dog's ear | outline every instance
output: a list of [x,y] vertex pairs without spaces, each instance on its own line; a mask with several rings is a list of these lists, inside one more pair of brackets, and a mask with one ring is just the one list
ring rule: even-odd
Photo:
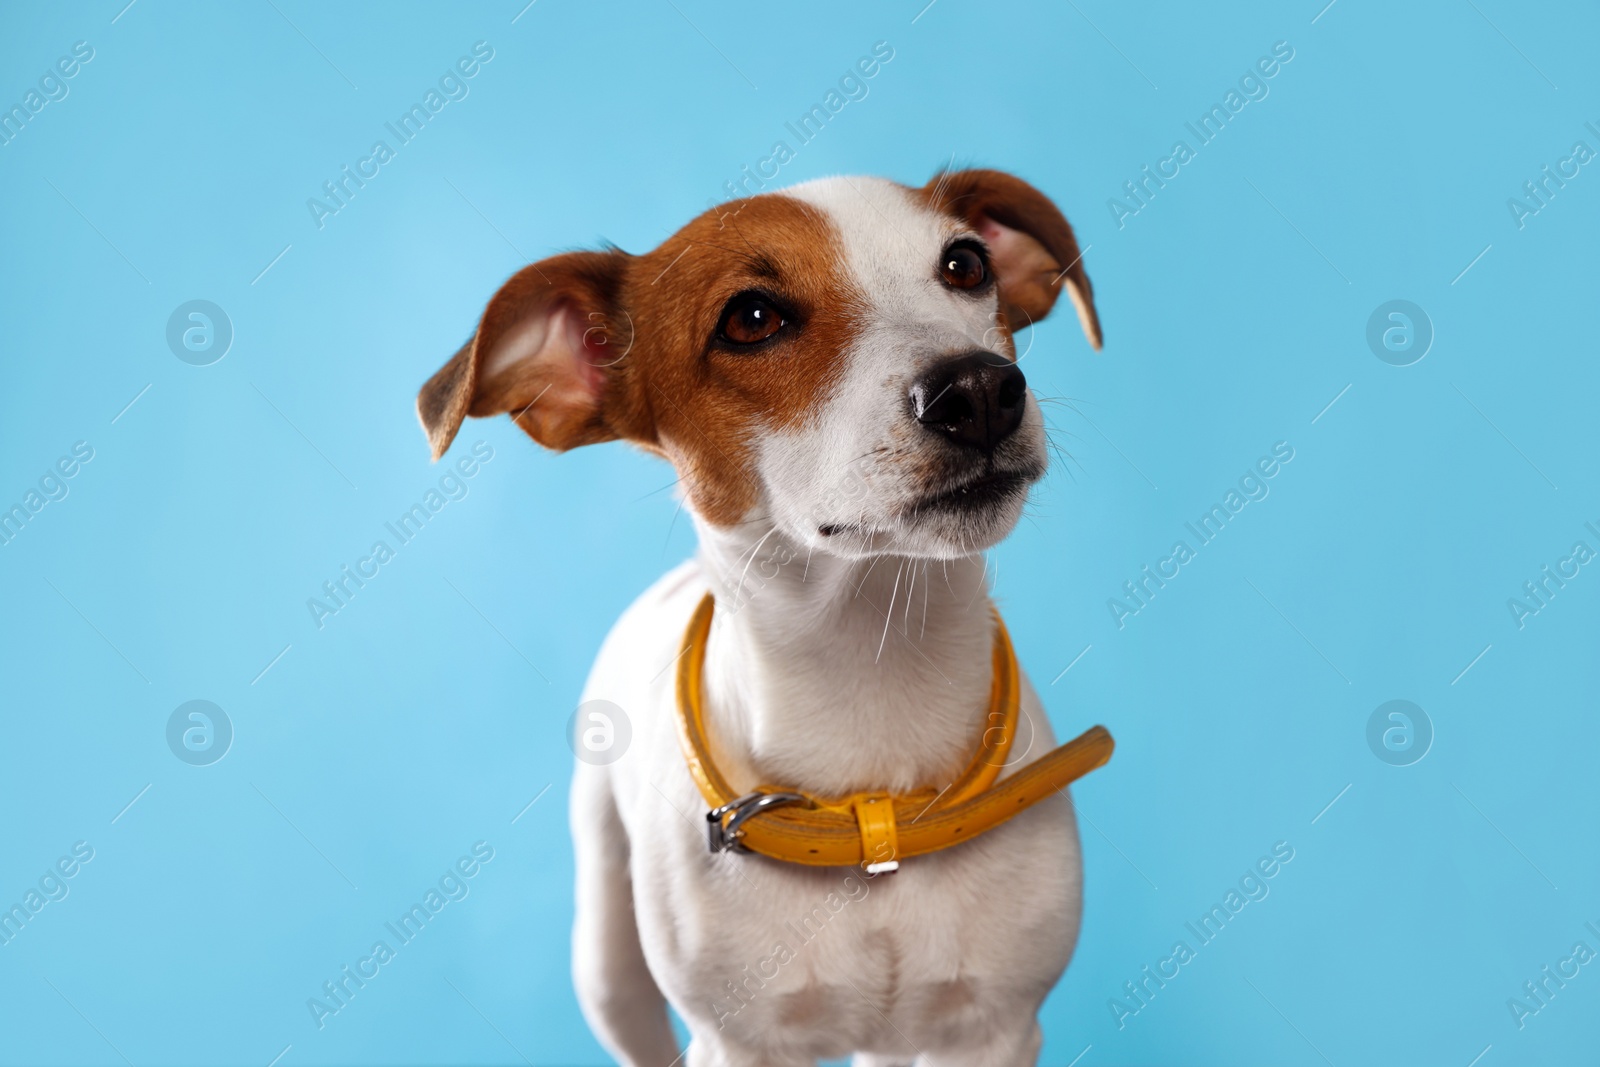
[[482,417],[511,411],[514,421],[538,443],[557,451],[620,437],[605,417],[608,377],[631,341],[631,324],[619,310],[619,296],[630,256],[614,251],[566,253],[528,266],[511,277],[490,301],[472,338],[420,389],[416,408],[436,460],[445,453],[467,415]]
[[1045,317],[1054,305],[1064,281],[1086,337],[1096,351],[1102,347],[1102,334],[1089,280],[1073,230],[1059,209],[1043,194],[1023,180],[996,170],[974,169],[939,174],[922,189],[936,210],[948,211],[967,221],[990,247],[993,267],[999,280],[1001,306],[1014,329]]

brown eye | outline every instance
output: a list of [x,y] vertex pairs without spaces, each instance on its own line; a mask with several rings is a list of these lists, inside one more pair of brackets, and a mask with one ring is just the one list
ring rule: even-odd
[[772,337],[785,323],[785,317],[770,300],[757,293],[743,293],[733,298],[724,310],[718,329],[719,339],[735,345],[749,345],[758,343]]
[[980,287],[988,280],[989,274],[986,260],[981,250],[971,242],[963,241],[953,245],[945,252],[940,264],[940,274],[945,283],[954,288],[968,290]]

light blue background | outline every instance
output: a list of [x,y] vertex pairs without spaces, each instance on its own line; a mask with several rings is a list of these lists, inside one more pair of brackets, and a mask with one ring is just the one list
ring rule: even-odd
[[[910,3],[762,6],[680,0],[623,6],[513,0],[456,10],[277,4],[106,3],[0,9],[0,101],[9,107],[79,39],[96,55],[1,154],[0,504],[11,505],[79,439],[96,455],[0,556],[0,904],[10,905],[79,839],[96,855],[0,954],[0,1063],[24,1064],[600,1063],[568,982],[567,720],[602,634],[634,595],[693,548],[662,464],[615,444],[551,457],[500,420],[467,426],[453,456],[484,440],[495,459],[320,632],[304,603],[439,479],[411,410],[417,388],[466,337],[489,294],[527,259],[605,239],[642,252],[699,211],[881,39],[896,56],[782,173],[783,183],[844,171],[920,183],[949,159],[1013,170],[1048,192],[1077,226],[1107,332],[1104,354],[1090,353],[1069,316],[1039,326],[1025,368],[1065,451],[1024,523],[993,555],[999,600],[1060,733],[1103,721],[1119,739],[1116,760],[1078,786],[1086,854],[1086,925],[1075,961],[1044,1009],[1045,1064],[1103,1064],[1559,1064],[1592,1057],[1600,1034],[1600,966],[1590,965],[1519,1031],[1506,1002],[1600,923],[1596,695],[1600,568],[1587,567],[1519,631],[1505,603],[1600,521],[1594,433],[1599,166],[1588,166],[1519,231],[1505,202],[1600,122],[1593,5],[1470,1],[1188,5]],[[476,840],[496,849],[470,889],[319,1032],[304,1005]],[[1279,440],[1296,450],[1271,487],[1120,631],[1105,604]],[[304,204],[480,39],[496,51],[469,87],[320,231]],[[1107,1005],[1278,840],[1295,848],[1294,862],[1121,1031]],[[1281,39],[1295,58],[1146,208],[1118,229],[1106,204]],[[172,309],[198,297],[225,307],[236,333],[227,357],[207,368],[180,363],[163,339]],[[221,763],[187,767],[163,740],[172,709],[197,697],[223,706],[237,734]],[[1422,362],[1394,368],[1366,347],[1367,316],[1394,297],[1425,307],[1437,336]],[[1424,707],[1437,735],[1421,763],[1386,766],[1364,740],[1372,709],[1400,697]]]

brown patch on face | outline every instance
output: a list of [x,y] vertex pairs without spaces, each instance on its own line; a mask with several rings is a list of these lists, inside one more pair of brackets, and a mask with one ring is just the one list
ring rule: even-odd
[[[659,452],[674,463],[697,510],[713,525],[734,525],[757,502],[760,490],[755,464],[755,437],[806,422],[839,379],[865,309],[865,300],[849,281],[843,252],[831,222],[816,208],[778,193],[725,204],[695,219],[655,250],[631,261],[622,301],[632,325],[606,322],[606,344],[626,353],[609,372],[605,417],[616,434]],[[715,340],[723,309],[731,297],[751,289],[763,293],[782,310],[786,324],[768,341],[745,349]]]
[[1023,326],[1047,317],[1064,285],[1076,309],[1087,340],[1098,351],[1102,345],[1102,332],[1093,298],[1093,292],[1072,227],[1054,203],[1027,182],[1000,171],[977,169],[942,173],[919,190],[913,190],[931,209],[961,220],[981,234],[990,248],[991,263],[999,279],[1001,318],[1011,328]]

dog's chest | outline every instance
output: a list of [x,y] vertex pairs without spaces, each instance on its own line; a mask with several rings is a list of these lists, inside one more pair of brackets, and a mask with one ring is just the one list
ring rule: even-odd
[[[899,873],[870,878],[854,868],[805,868],[748,854],[710,854],[702,840],[689,836],[682,818],[656,799],[669,816],[635,838],[632,878],[642,943],[656,981],[680,1011],[703,1015],[720,1028],[770,1041],[775,1034],[813,1041],[820,1032],[838,1037],[841,1049],[904,1046],[897,1032],[950,1036],[980,1025],[1006,1002],[1036,1003],[1057,979],[1069,960],[1078,930],[1081,888],[1077,836],[1066,800],[1042,805],[981,838],[940,853],[906,859]],[[700,817],[691,788],[670,798]],[[833,1049],[807,1047],[808,1055],[835,1055]]]
[[[1065,968],[1077,938],[1081,905],[1081,869],[1076,824],[1066,796],[1048,799],[988,833],[940,852],[905,858],[899,872],[870,879],[856,868],[808,868],[751,854],[709,853],[705,829],[706,802],[691,778],[680,747],[672,669],[677,639],[704,587],[668,576],[664,595],[647,610],[631,610],[604,647],[587,695],[615,701],[633,716],[634,741],[625,758],[606,769],[626,843],[634,917],[653,981],[698,1031],[715,1030],[796,1058],[836,1058],[857,1049],[905,1054],[905,1035],[944,1048],[1002,1024],[1031,1025],[1032,1014]],[[1054,743],[1041,707],[1024,679],[1025,753],[1037,758]],[[826,738],[831,751],[845,752],[860,739]],[[581,834],[599,830],[577,813],[573,828]],[[724,769],[740,771],[735,758]]]

